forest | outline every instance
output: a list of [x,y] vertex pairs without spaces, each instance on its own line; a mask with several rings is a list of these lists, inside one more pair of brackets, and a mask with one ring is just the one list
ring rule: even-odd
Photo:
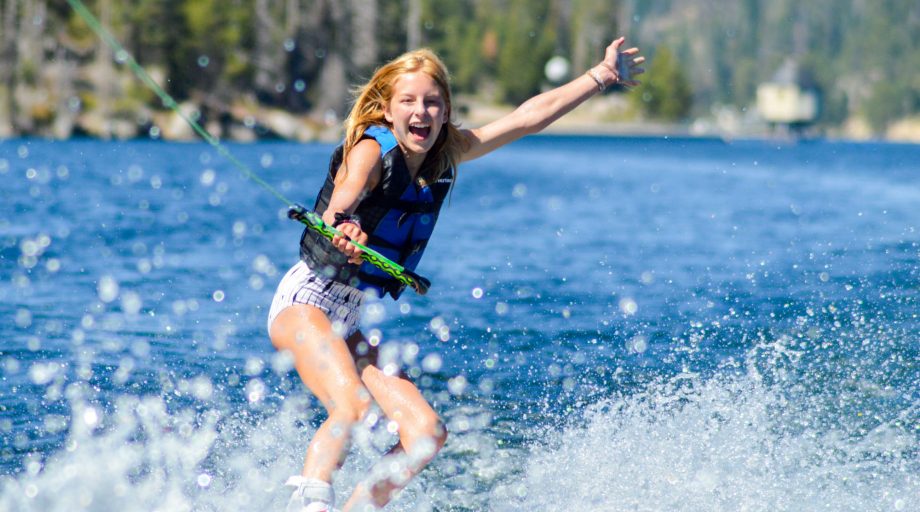
[[[441,55],[451,71],[453,91],[469,105],[514,105],[552,85],[544,66],[554,56],[568,63],[558,81],[581,73],[599,60],[608,41],[622,33],[649,58],[641,87],[626,96],[629,107],[617,115],[626,120],[685,124],[727,109],[745,116],[753,107],[757,85],[770,80],[784,63],[794,62],[801,83],[820,92],[821,106],[815,129],[832,132],[849,123],[861,123],[873,136],[884,137],[891,125],[920,115],[920,3],[915,0],[738,0],[730,2],[703,0],[85,0],[85,4],[146,71],[187,110],[223,136],[245,139],[247,130],[258,136],[309,139],[334,128],[347,113],[352,88],[371,75],[376,66],[409,48],[430,47]],[[78,135],[111,137],[170,136],[170,116],[162,101],[123,64],[124,58],[105,45],[64,0],[0,0],[0,137],[35,135],[63,138]]]

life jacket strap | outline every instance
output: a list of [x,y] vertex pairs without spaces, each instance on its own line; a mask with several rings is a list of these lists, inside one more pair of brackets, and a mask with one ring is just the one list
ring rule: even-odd
[[361,282],[380,288],[382,290],[386,293],[390,293],[394,298],[399,296],[405,288],[405,285],[394,279],[370,274],[363,272],[359,272],[357,276]]

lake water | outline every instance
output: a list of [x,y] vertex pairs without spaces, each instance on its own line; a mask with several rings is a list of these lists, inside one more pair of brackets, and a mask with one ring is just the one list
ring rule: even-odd
[[[528,138],[465,166],[419,271],[434,282],[429,294],[379,304],[364,329],[380,336],[387,353],[413,376],[447,422],[451,436],[442,454],[387,510],[763,510],[920,510],[920,145],[542,136]],[[285,218],[285,205],[247,179],[206,143],[5,140],[0,146],[0,511],[176,511],[281,510],[290,492],[280,485],[300,468],[304,448],[323,413],[265,335],[265,317],[275,285],[296,257],[300,226]],[[285,195],[310,206],[323,178],[331,145],[261,143],[229,146],[230,151]],[[395,438],[382,421],[357,428],[351,456],[335,483],[342,498]]]

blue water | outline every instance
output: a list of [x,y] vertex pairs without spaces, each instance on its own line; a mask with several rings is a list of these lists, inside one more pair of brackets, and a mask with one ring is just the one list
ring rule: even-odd
[[[830,510],[920,510],[920,146],[879,144],[533,136],[460,168],[459,180],[419,271],[435,283],[426,297],[412,294],[374,309],[364,329],[380,336],[388,355],[405,367],[447,421],[451,436],[440,457],[390,506],[389,510]],[[5,140],[0,149],[0,511],[280,510],[286,501],[283,479],[299,471],[304,448],[322,414],[284,358],[273,351],[265,333],[265,314],[278,279],[297,258],[298,225],[284,218],[285,205],[247,179],[205,143]],[[262,143],[229,146],[230,151],[291,199],[310,204],[323,179],[331,145]],[[383,421],[358,428],[351,456],[335,483],[343,497],[394,439]]]

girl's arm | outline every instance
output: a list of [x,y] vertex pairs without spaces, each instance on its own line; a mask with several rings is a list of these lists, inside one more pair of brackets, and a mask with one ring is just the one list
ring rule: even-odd
[[612,42],[606,49],[604,60],[588,72],[561,86],[531,98],[507,115],[480,128],[462,131],[466,137],[469,146],[462,156],[463,161],[473,160],[523,136],[539,132],[601,90],[605,87],[618,82],[626,85],[633,86],[639,83],[629,78],[621,81],[617,71],[618,59],[627,59],[631,77],[644,71],[636,66],[644,61],[644,57],[637,56],[639,49],[631,48],[622,52],[618,50],[626,38],[620,37]]
[[[366,192],[373,189],[380,180],[382,170],[381,166],[380,147],[375,140],[366,139],[359,142],[350,150],[344,163],[337,173],[335,185],[326,211],[321,213],[323,220],[330,225],[335,224],[335,213],[352,214]],[[348,242],[347,238],[366,245],[368,237],[357,223],[345,221],[336,227],[347,237],[334,236],[332,240],[334,246],[349,257],[351,263],[360,264],[362,251]]]

